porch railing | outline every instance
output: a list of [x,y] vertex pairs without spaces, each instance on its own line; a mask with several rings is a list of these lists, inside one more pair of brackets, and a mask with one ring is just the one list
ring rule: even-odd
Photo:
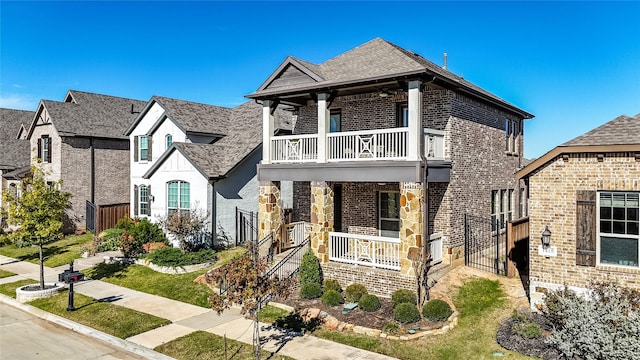
[[432,261],[431,259],[431,265],[435,265],[443,261],[443,257],[442,244],[443,238],[443,234],[441,232],[430,235],[430,248]]
[[284,246],[296,246],[300,244],[311,232],[311,223],[300,221],[302,222],[295,222],[284,225],[284,230],[282,234],[283,238],[283,242]]
[[395,270],[400,270],[400,239],[394,238],[362,235],[334,232],[329,232],[329,260],[332,261]]
[[404,159],[407,155],[407,138],[408,128],[398,128],[362,131],[340,132],[327,134],[328,161],[337,161],[376,160],[386,159],[384,160]]
[[293,135],[279,136],[271,138],[272,144],[272,162],[284,163],[291,162],[315,162],[317,158],[317,134],[312,134],[310,135]]
[[429,160],[445,160],[445,154],[444,131],[424,128],[423,130],[424,138],[424,156]]

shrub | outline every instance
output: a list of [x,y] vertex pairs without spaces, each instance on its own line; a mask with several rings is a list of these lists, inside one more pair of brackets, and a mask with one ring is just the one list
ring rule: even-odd
[[392,322],[385,324],[382,330],[386,333],[388,334],[395,335],[399,333],[400,327],[397,323],[393,322]]
[[396,306],[393,311],[394,319],[402,323],[410,323],[417,322],[420,318],[420,314],[418,310],[414,304],[408,303],[401,303]]
[[362,295],[367,294],[367,290],[365,286],[361,284],[352,284],[348,286],[347,287],[345,291],[346,295],[346,300],[349,302],[358,302],[360,299]]
[[119,249],[125,257],[132,258],[136,257],[142,253],[142,247],[128,231],[124,231],[121,235],[120,245]]
[[434,299],[429,301],[423,306],[422,313],[424,317],[431,321],[446,321],[453,312],[450,306],[447,302],[438,299]]
[[300,266],[298,275],[300,281],[300,285],[303,286],[307,284],[314,283],[321,287],[322,281],[322,274],[320,264],[318,259],[314,254],[312,249],[309,249],[303,256]]
[[144,244],[142,246],[145,253],[150,253],[160,249],[162,249],[166,247],[166,244],[163,242],[152,242]]
[[398,305],[404,303],[409,303],[415,305],[416,305],[416,295],[413,291],[405,289],[398,289],[392,293],[391,300],[392,298],[392,303],[394,308]]
[[162,230],[158,224],[152,223],[145,218],[143,218],[130,228],[129,232],[140,245],[151,242],[168,242]]
[[380,301],[379,301],[378,297],[372,294],[366,294],[362,295],[359,301],[359,307],[365,311],[370,312],[380,309],[381,305]]
[[342,296],[338,291],[331,289],[325,291],[321,298],[322,302],[327,305],[330,306],[334,306],[345,303],[344,302],[344,300]]
[[83,244],[80,248],[80,252],[81,254],[86,252],[89,256],[95,256],[99,250],[99,246],[101,242],[99,238],[96,236],[94,236],[93,240]]
[[551,335],[547,338],[547,342],[555,347],[568,358],[581,358],[586,360],[597,359],[637,359],[640,346],[640,338],[636,335],[640,333],[640,311],[637,306],[640,294],[636,291],[620,288],[616,283],[610,282],[590,283],[591,293],[585,297],[577,295],[570,290],[565,289],[549,292],[545,299],[543,312],[553,322],[554,328]]
[[99,234],[100,241],[98,245],[98,252],[110,251],[114,251],[119,249],[120,245],[121,236],[124,231],[123,229],[113,228],[106,230]]
[[115,226],[116,229],[124,230],[128,230],[136,223],[129,216],[125,216],[120,219],[117,222]]
[[527,321],[514,324],[514,332],[527,339],[536,339],[542,337],[542,330],[538,324]]
[[307,283],[301,286],[300,291],[300,296],[305,299],[314,299],[319,298],[322,294],[322,289],[320,284],[319,283],[315,283],[311,282],[313,283]]
[[342,292],[342,289],[338,281],[334,279],[325,279],[323,282],[323,288],[324,292],[328,291],[329,290],[334,290],[340,293]]
[[151,252],[147,255],[147,259],[152,263],[159,266],[163,266],[174,267],[192,265],[216,261],[216,254],[214,250],[202,250],[197,252],[183,253],[180,249],[171,247],[164,247]]
[[205,233],[207,224],[210,214],[199,207],[196,201],[192,210],[186,213],[175,212],[165,217],[160,220],[165,229],[178,241],[181,250],[185,252],[192,252],[213,247],[209,240],[211,240]]

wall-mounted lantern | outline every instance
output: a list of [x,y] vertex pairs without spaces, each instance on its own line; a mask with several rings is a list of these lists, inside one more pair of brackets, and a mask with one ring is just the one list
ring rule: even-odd
[[550,246],[551,234],[550,230],[549,230],[547,225],[545,225],[545,229],[542,233],[541,239],[542,245],[542,246],[546,248]]

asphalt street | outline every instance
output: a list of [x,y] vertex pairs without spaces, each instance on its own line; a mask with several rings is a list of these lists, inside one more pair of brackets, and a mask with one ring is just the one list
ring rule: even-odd
[[143,357],[127,352],[98,340],[81,334],[39,318],[8,305],[2,304],[0,308],[0,359],[4,360],[55,359],[84,360],[93,359],[97,360],[118,359],[144,359]]

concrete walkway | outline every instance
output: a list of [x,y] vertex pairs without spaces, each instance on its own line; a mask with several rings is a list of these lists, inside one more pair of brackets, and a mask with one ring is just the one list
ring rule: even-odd
[[[167,357],[149,350],[157,346],[198,330],[205,331],[249,344],[252,344],[253,328],[252,321],[243,317],[238,308],[233,308],[219,315],[209,309],[137,291],[96,280],[90,280],[75,284],[74,291],[98,299],[108,298],[114,304],[170,320],[171,324],[136,335],[123,341],[92,329],[84,331],[88,335],[96,337],[135,352],[136,346],[144,349],[136,352],[148,358],[160,359]],[[315,337],[273,328],[265,324],[261,324],[261,337],[264,349],[301,360],[350,359],[373,360],[394,359],[390,357],[321,339]],[[9,283],[24,279],[39,279],[39,266],[0,255],[0,269],[15,273],[18,275],[0,279],[0,283]],[[102,262],[104,253],[100,255],[76,260],[74,269],[83,270]],[[58,274],[67,269],[68,264],[57,268],[45,268],[45,282],[57,282]],[[23,310],[31,308],[36,310],[29,311],[35,315],[44,313],[28,305],[19,306],[14,299],[0,295],[0,302],[11,305],[18,306]],[[73,324],[67,326],[77,331],[87,327],[67,321],[60,321]]]

